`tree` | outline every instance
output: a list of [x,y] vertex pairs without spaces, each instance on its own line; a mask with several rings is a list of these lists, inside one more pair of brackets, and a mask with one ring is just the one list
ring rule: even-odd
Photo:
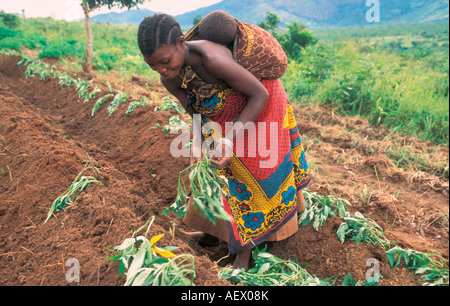
[[280,18],[274,13],[270,12],[266,12],[266,14],[265,19],[258,24],[258,26],[266,30],[275,36],[276,34],[276,32],[280,23]]
[[195,25],[203,19],[202,15],[197,15],[194,17],[193,24]]
[[83,66],[83,70],[87,73],[92,73],[93,42],[92,34],[92,30],[90,18],[90,13],[99,8],[107,6],[109,10],[113,7],[124,8],[131,9],[143,3],[148,0],[81,0],[81,6],[83,10],[85,18],[86,31],[87,35],[87,45],[86,58],[85,62]]
[[303,24],[297,22],[293,22],[287,25],[287,29],[278,29],[281,22],[280,18],[276,14],[271,12],[267,12],[264,20],[257,25],[266,30],[272,34],[280,43],[289,58],[296,59],[300,57],[301,50],[305,48],[307,45],[314,44],[318,41],[311,31],[306,28]]
[[289,57],[295,59],[300,57],[301,50],[308,45],[313,44],[317,42],[317,40],[313,33],[306,28],[303,24],[297,22],[293,22],[288,25],[288,31],[279,37],[280,43],[288,56]]

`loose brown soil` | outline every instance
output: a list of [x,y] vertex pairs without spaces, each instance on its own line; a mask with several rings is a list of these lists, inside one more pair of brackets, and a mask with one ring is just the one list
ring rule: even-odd
[[[0,270],[0,285],[69,285],[65,278],[67,259],[74,258],[80,262],[81,285],[121,286],[126,278],[119,275],[118,263],[104,260],[112,254],[109,250],[131,236],[134,227],[139,228],[152,216],[157,216],[149,235],[166,234],[158,244],[178,246],[177,254],[187,253],[195,255],[196,278],[194,283],[199,286],[230,285],[226,281],[217,279],[217,268],[232,262],[224,243],[217,247],[205,248],[171,235],[172,219],[160,213],[175,199],[178,173],[189,165],[189,160],[172,158],[169,148],[173,135],[164,134],[155,124],[165,125],[173,112],[154,112],[159,94],[168,95],[158,86],[151,95],[146,93],[145,83],[137,77],[122,86],[132,95],[146,94],[154,103],[129,115],[124,114],[128,105],[124,103],[112,116],[108,116],[105,104],[92,118],[92,103],[82,103],[75,89],[62,89],[56,80],[25,79],[24,67],[17,66],[18,57],[0,56]],[[383,227],[387,238],[403,247],[422,251],[435,250],[448,260],[448,149],[409,137],[402,137],[374,127],[359,118],[341,118],[328,109],[318,107],[296,108],[298,123],[314,174],[314,180],[309,189],[325,195],[331,194],[348,199],[353,205],[351,212],[360,211]],[[284,241],[269,244],[268,251],[281,258],[294,259],[307,267],[308,272],[322,278],[339,276],[337,284],[350,272],[357,280],[365,280],[366,261],[371,258],[380,259],[382,275],[381,284],[389,286],[422,285],[412,270],[401,267],[391,269],[381,247],[361,243],[358,247],[351,240],[341,244],[335,235],[341,219],[332,217],[317,231],[310,226],[300,228],[294,236]],[[83,168],[87,153],[98,168],[106,186],[95,184],[79,195],[73,205],[43,224],[51,204],[68,187]],[[387,154],[392,146],[407,146],[430,161],[430,169],[398,168]],[[93,82],[106,91],[106,82],[99,78]],[[364,187],[372,195],[369,200],[361,194]],[[108,82],[118,83],[117,77],[109,76]]]

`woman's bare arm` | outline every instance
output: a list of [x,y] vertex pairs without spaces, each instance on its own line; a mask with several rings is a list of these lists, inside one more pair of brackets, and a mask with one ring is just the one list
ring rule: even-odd
[[[182,81],[180,78],[170,79],[166,79],[163,77],[161,77],[161,81],[165,88],[173,95],[177,98],[184,109],[186,109],[187,98],[187,94],[186,90],[181,87]],[[188,112],[192,118],[193,116],[193,110],[191,106],[188,110]]]
[[[234,141],[237,137],[245,128],[247,124],[252,123],[257,119],[264,108],[269,98],[268,92],[261,82],[252,74],[234,61],[226,49],[221,53],[217,50],[216,52],[208,52],[208,55],[203,57],[203,64],[206,71],[215,77],[224,81],[231,87],[247,97],[247,103],[239,115],[232,121],[239,124],[235,127],[243,127],[240,129],[232,129],[233,134],[225,135],[226,138]],[[220,169],[230,163],[231,159],[228,157],[220,157],[211,159],[213,166]],[[225,152],[225,147],[223,147],[221,152]]]
[[[241,93],[247,97],[247,102],[244,108],[241,112],[233,121],[235,123],[240,123],[241,130],[232,129],[234,134],[224,136],[233,141],[244,129],[246,124],[254,122],[258,117],[264,108],[268,100],[269,96],[268,92],[259,80],[252,74],[244,68],[235,62],[230,51],[221,45],[206,41],[189,42],[189,48],[193,53],[192,58],[195,59],[191,65],[198,75],[204,79],[210,82],[222,80],[235,90]],[[160,78],[163,84],[180,102],[185,108],[187,95],[185,90],[181,88],[182,81],[178,78],[174,79],[168,79]],[[224,157],[211,159],[213,166],[220,169],[230,163],[230,158]],[[191,108],[190,114],[193,116]],[[225,153],[225,148],[221,151]]]
[[190,44],[190,48],[200,54],[202,59],[201,64],[201,68],[206,72],[208,76],[218,80],[222,80],[234,89],[247,97],[247,104],[239,116],[235,120],[235,122],[242,122],[243,124],[255,121],[263,109],[268,100],[269,95],[267,91],[260,81],[251,73],[234,61],[231,52],[224,46],[208,41],[198,41]]

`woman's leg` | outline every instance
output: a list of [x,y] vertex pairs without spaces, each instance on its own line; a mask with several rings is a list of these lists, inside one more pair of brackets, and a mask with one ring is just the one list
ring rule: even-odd
[[236,258],[234,262],[233,267],[235,269],[241,269],[241,268],[245,269],[246,272],[248,269],[250,258],[253,248],[250,248],[250,249],[243,251],[237,254]]
[[305,203],[304,200],[303,192],[304,191],[300,190],[298,191],[297,192],[297,197],[298,213],[301,213],[305,211],[306,209]]
[[220,244],[220,240],[216,237],[210,235],[203,232],[186,232],[182,230],[179,231],[189,239],[190,239],[197,242],[202,245],[207,246],[217,246]]

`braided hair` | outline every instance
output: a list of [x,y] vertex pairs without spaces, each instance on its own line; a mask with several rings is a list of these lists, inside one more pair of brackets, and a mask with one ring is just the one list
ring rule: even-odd
[[158,48],[164,45],[176,45],[179,37],[183,35],[181,28],[179,24],[174,17],[166,14],[156,14],[146,18],[141,23],[138,32],[138,45],[141,52],[145,56],[153,54]]

